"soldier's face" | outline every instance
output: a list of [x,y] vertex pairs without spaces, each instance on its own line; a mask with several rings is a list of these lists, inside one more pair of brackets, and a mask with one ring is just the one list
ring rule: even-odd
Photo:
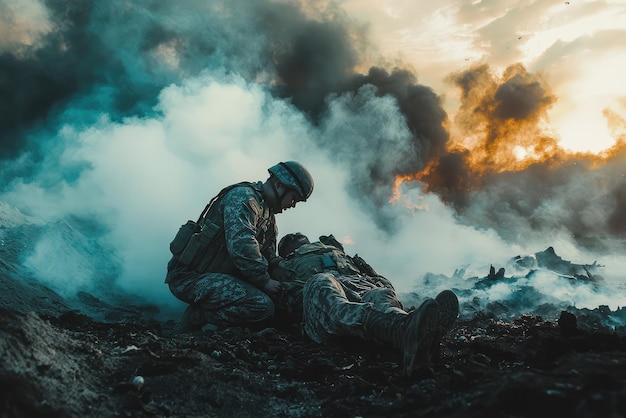
[[284,210],[295,207],[298,202],[300,201],[299,198],[298,194],[296,192],[289,189],[285,189],[288,191],[283,196],[279,204],[280,210],[277,212],[280,213]]

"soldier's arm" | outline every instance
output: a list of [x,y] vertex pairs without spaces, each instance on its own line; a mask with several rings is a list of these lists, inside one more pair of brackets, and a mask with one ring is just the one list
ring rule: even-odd
[[271,267],[275,265],[279,262],[281,258],[277,254],[277,248],[276,237],[278,233],[276,226],[272,224],[267,232],[266,235],[268,237],[268,241],[265,245],[265,247],[262,252],[262,256],[267,260],[270,266],[269,270],[271,270]]
[[271,280],[268,272],[268,261],[261,253],[260,244],[256,238],[258,225],[263,214],[263,210],[252,194],[248,192],[248,188],[236,188],[224,197],[224,229],[228,251],[234,264],[241,272],[246,280],[257,287],[262,288]]
[[284,261],[279,261],[274,267],[270,269],[270,274],[272,279],[279,281],[282,283],[287,282],[294,281],[296,277],[296,272],[292,269],[288,268]]
[[350,258],[353,262],[363,274],[370,276],[378,276],[378,273],[361,257],[357,254]]

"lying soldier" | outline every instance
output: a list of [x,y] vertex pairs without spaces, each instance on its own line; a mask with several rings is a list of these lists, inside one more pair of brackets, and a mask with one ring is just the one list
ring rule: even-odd
[[282,258],[270,271],[272,278],[281,282],[283,291],[276,303],[278,309],[297,320],[302,319],[306,334],[317,343],[325,342],[332,336],[351,336],[391,346],[401,351],[403,356],[403,371],[408,377],[418,368],[428,366],[433,348],[438,347],[440,339],[450,330],[458,315],[458,299],[452,291],[446,289],[434,299],[428,298],[416,309],[407,312],[397,297],[391,282],[379,275],[359,256],[350,257],[345,254],[342,246],[332,235],[320,237],[320,241],[311,243],[303,234],[295,233],[284,236],[279,243],[278,252]]

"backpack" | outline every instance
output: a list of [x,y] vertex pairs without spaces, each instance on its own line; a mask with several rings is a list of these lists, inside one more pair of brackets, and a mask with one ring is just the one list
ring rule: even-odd
[[220,216],[217,202],[233,188],[243,186],[251,188],[258,191],[253,183],[242,182],[225,187],[209,202],[200,214],[197,221],[189,220],[181,226],[170,244],[170,251],[179,263],[186,266],[190,269],[199,273],[214,272],[230,274],[236,274],[238,270],[234,265],[228,252],[223,227],[223,221]]

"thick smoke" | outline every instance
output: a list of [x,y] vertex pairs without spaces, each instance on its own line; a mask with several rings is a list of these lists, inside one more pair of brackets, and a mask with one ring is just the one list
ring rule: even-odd
[[355,72],[365,39],[361,28],[350,23],[344,15],[335,10],[326,21],[299,20],[291,8],[263,16],[270,22],[269,47],[277,73],[277,94],[288,99],[311,118],[312,122],[322,128],[323,134],[319,136],[320,146],[334,156],[336,163],[348,167],[351,173],[349,188],[350,194],[368,206],[379,225],[392,233],[397,226],[384,209],[390,198],[395,178],[422,170],[431,159],[444,153],[448,135],[444,127],[447,117],[439,97],[429,88],[418,84],[415,74],[407,70],[395,69],[390,73],[381,67],[371,67],[366,75]]
[[449,152],[433,162],[420,177],[428,191],[436,193],[455,208],[462,222],[495,230],[508,242],[535,240],[548,232],[573,239],[581,248],[598,252],[621,251],[626,238],[623,220],[624,207],[623,190],[626,185],[624,177],[620,173],[626,154],[623,142],[619,142],[602,156],[566,152],[558,146],[557,139],[545,133],[544,123],[547,119],[547,111],[556,99],[539,77],[530,74],[519,64],[508,68],[501,77],[496,77],[485,64],[451,76],[452,80],[461,90],[461,108],[455,120],[456,135],[467,135],[459,139]]
[[[25,267],[49,281],[59,281],[59,269],[76,253],[74,290],[86,279],[111,281],[112,274],[125,289],[171,298],[162,282],[169,254],[167,245],[180,224],[195,218],[206,203],[224,184],[244,180],[265,180],[267,166],[284,159],[302,160],[315,176],[316,190],[310,201],[279,217],[281,234],[300,230],[312,237],[332,233],[395,281],[399,291],[408,289],[421,274],[469,265],[478,259],[499,260],[526,250],[527,238],[549,230],[593,248],[625,234],[623,178],[618,170],[625,157],[618,147],[602,158],[564,153],[540,128],[547,109],[556,99],[542,81],[516,64],[498,79],[483,65],[452,77],[464,94],[460,114],[450,122],[437,92],[419,83],[415,73],[403,67],[391,68],[366,58],[373,56],[366,26],[354,21],[333,3],[313,1],[188,1],[181,3],[150,0],[97,2],[90,0],[31,0],[30,15],[14,0],[0,0],[0,36],[0,185],[0,199],[50,227],[23,258]],[[79,253],[59,244],[69,230],[83,244]],[[419,179],[426,193],[409,183],[397,187],[399,178]],[[404,199],[389,202],[400,190]],[[410,211],[404,205],[430,209]],[[516,157],[518,151],[530,155],[525,159]]]
[[[46,3],[52,28],[20,58],[10,52],[4,54],[0,65],[6,90],[4,105],[9,111],[0,128],[6,140],[0,154],[11,159],[29,151],[29,160],[4,172],[7,184],[17,176],[27,177],[39,167],[40,154],[51,150],[41,142],[50,141],[59,118],[70,116],[74,120],[61,122],[91,124],[103,113],[115,121],[125,117],[151,115],[159,90],[169,83],[210,70],[238,73],[247,79],[275,81],[274,94],[286,98],[326,130],[319,138],[319,146],[326,149],[351,171],[349,190],[369,207],[381,225],[391,228],[391,219],[380,210],[389,200],[395,176],[421,171],[430,159],[443,153],[448,136],[443,124],[447,117],[436,94],[430,89],[417,83],[415,75],[405,70],[395,70],[390,74],[382,68],[372,68],[366,76],[355,72],[360,55],[368,47],[364,29],[353,23],[335,7],[311,16],[314,12],[294,4],[267,1],[244,7],[224,2],[193,3],[181,8],[155,2],[110,2],[105,5],[84,1],[50,1]],[[325,123],[338,106],[358,119],[368,105],[368,92],[358,93],[362,86],[374,86],[371,96],[392,98],[385,106],[396,107],[403,115],[403,122],[393,114],[367,130],[357,126],[351,136]],[[63,109],[82,100],[80,114],[63,115]],[[64,169],[63,177],[75,178],[84,166]],[[32,135],[35,127],[44,130],[44,134]],[[84,112],[87,106],[94,112]]]
[[394,222],[393,215],[386,213],[385,209],[392,195],[392,190],[396,177],[412,174],[423,169],[431,159],[444,153],[448,136],[443,126],[446,116],[436,95],[428,88],[416,84],[413,75],[406,71],[396,70],[390,74],[380,68],[372,68],[366,76],[354,77],[355,92],[350,91],[333,97],[330,101],[322,124],[323,134],[320,138],[324,149],[330,150],[338,163],[347,163],[351,171],[350,190],[352,196],[362,201],[375,215],[375,219],[381,227],[391,233],[395,232],[398,225]]

